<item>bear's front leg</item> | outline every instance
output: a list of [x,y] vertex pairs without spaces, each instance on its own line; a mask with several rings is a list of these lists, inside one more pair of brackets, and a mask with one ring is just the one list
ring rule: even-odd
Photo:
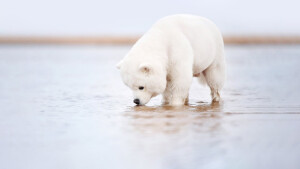
[[167,80],[167,84],[166,89],[163,95],[164,101],[166,104],[174,106],[179,106],[184,105],[187,100],[193,76],[193,61],[194,63],[193,50],[191,44],[183,34],[179,34],[176,38],[176,43],[170,49],[169,54],[169,58]]
[[188,74],[188,73],[185,75],[179,75],[175,77],[168,80],[166,89],[164,93],[163,94],[163,104],[174,106],[181,106],[185,104],[187,104],[188,100],[189,89],[192,82],[192,73]]

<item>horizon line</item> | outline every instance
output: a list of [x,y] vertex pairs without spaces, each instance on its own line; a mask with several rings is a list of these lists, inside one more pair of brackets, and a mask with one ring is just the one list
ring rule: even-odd
[[[138,35],[118,36],[110,36],[105,36],[0,36],[0,44],[80,44],[111,45],[129,45],[134,43],[142,36]],[[300,44],[300,35],[291,36],[293,35],[282,36],[266,35],[267,36],[257,35],[228,35],[223,37],[225,44]]]

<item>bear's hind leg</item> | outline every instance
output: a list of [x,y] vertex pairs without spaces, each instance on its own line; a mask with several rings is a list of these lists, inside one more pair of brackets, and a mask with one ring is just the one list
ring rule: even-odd
[[207,68],[203,73],[205,77],[205,79],[209,87],[210,87],[212,100],[213,102],[217,102],[220,101],[220,92],[224,84],[226,74],[225,69],[225,62],[222,62],[218,64],[214,64]]
[[211,92],[212,102],[219,102],[220,101],[220,97],[219,90],[214,88],[210,88]]

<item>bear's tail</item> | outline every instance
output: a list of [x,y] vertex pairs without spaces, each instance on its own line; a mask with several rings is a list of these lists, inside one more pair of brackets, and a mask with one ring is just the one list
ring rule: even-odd
[[206,86],[207,84],[206,78],[205,77],[203,73],[200,73],[199,77],[198,75],[198,80],[200,84]]

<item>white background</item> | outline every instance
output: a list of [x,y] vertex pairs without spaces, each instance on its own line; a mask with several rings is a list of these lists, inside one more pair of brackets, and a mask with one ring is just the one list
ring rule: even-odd
[[140,34],[144,32],[158,19],[167,15],[179,13],[189,13],[204,16],[214,21],[224,34],[235,35],[237,34],[288,35],[300,34],[300,0],[286,0],[282,1],[270,0],[249,0],[245,1],[241,0],[168,0],[164,1],[158,0],[145,1],[137,0],[129,0],[125,1],[117,0],[51,0],[46,1],[40,0],[0,0],[0,36],[19,35],[132,35]]

